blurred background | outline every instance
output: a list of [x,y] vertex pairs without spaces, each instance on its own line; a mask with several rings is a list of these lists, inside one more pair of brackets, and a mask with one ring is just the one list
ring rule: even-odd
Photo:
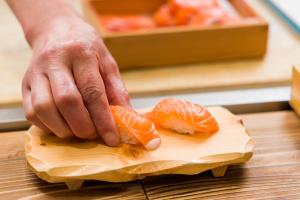
[[[263,1],[248,0],[247,3],[266,20],[269,25],[268,39],[267,48],[265,56],[256,58],[223,60],[219,61],[208,61],[189,64],[171,65],[164,65],[157,67],[144,67],[138,68],[122,69],[122,76],[132,97],[138,97],[158,95],[164,94],[165,95],[177,93],[196,92],[216,90],[224,90],[241,88],[288,85],[290,81],[291,71],[292,66],[300,63],[300,37]],[[16,19],[4,1],[0,1],[0,96],[0,106],[17,105],[21,104],[21,92],[20,92],[22,76],[30,60],[31,51],[24,38],[21,28]],[[71,1],[79,12],[82,13],[82,3],[79,1]]]

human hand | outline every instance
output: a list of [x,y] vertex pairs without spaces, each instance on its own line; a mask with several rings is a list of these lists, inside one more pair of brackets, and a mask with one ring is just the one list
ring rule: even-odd
[[37,126],[45,130],[55,133],[58,137],[65,138],[74,136],[85,139],[92,139],[100,136],[109,145],[114,146],[119,143],[119,136],[112,116],[108,104],[130,106],[128,93],[120,77],[118,67],[115,61],[93,28],[87,24],[79,17],[68,17],[64,16],[49,21],[49,23],[41,24],[38,31],[33,31],[27,35],[27,39],[31,45],[33,50],[33,56],[30,64],[22,83],[23,104],[27,119]]

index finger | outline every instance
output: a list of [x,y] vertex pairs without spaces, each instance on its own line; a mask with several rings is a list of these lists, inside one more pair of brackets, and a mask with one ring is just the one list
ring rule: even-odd
[[127,107],[131,107],[130,98],[127,90],[124,83],[121,78],[118,66],[115,60],[112,56],[104,44],[101,50],[99,50],[99,51],[102,56],[98,56],[97,58],[99,63],[100,71],[101,75],[102,75],[108,98],[110,103],[114,105],[119,105]]
[[94,123],[98,133],[107,145],[114,146],[119,144],[120,140],[118,132],[112,115],[110,110],[105,88],[102,78],[99,71],[98,62],[95,56],[87,56],[85,57],[78,58],[73,61],[73,72],[76,83],[86,107],[89,112]]

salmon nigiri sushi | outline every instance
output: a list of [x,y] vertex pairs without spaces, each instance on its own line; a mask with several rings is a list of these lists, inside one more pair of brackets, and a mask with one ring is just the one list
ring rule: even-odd
[[136,145],[140,145],[144,146],[147,150],[151,150],[156,149],[160,145],[161,141],[154,124],[151,120],[143,116],[138,114],[138,113],[131,109],[120,106],[110,106],[111,111],[115,121],[121,138],[121,142]]
[[205,108],[199,105],[183,100],[171,98],[167,98],[159,102],[154,108],[147,116],[151,118],[154,122],[154,123],[163,128],[172,130],[181,133],[195,134],[196,133],[212,133],[217,132],[219,128],[217,122],[210,112]]

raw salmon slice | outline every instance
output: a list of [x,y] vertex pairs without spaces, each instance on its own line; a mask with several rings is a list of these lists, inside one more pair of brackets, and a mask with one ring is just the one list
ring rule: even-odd
[[167,4],[163,5],[155,12],[155,13],[153,17],[155,21],[158,26],[170,26],[175,25],[175,18],[172,14],[170,8],[171,7]]
[[183,100],[171,98],[167,98],[159,102],[154,108],[148,116],[152,119],[155,123],[163,128],[172,130],[181,133],[195,134],[196,133],[212,133],[217,132],[219,128],[216,120],[207,109],[199,105]]
[[191,23],[191,22],[195,17],[195,16],[199,15],[199,11],[197,9],[193,8],[182,8],[184,9],[180,9],[176,14],[175,19],[177,25],[187,25]]
[[143,15],[102,15],[100,19],[101,22],[106,29],[113,32],[120,32],[136,30],[142,29],[153,28],[156,26],[154,21],[151,16]]
[[110,108],[116,123],[121,138],[121,142],[136,145],[140,144],[144,146],[147,150],[151,150],[156,149],[160,145],[161,141],[154,124],[151,120],[143,116],[138,114],[138,113],[131,109],[120,106],[110,106]]
[[224,8],[220,7],[216,7],[214,8],[213,8],[205,10],[204,9],[195,16],[197,17],[194,17],[190,24],[210,25],[213,24],[223,24],[227,23],[227,24],[231,23],[238,22],[238,17],[231,16]]
[[219,1],[217,0],[169,0],[170,8],[173,13],[177,12],[182,9],[188,9],[192,8],[197,9],[208,9],[220,6]]

